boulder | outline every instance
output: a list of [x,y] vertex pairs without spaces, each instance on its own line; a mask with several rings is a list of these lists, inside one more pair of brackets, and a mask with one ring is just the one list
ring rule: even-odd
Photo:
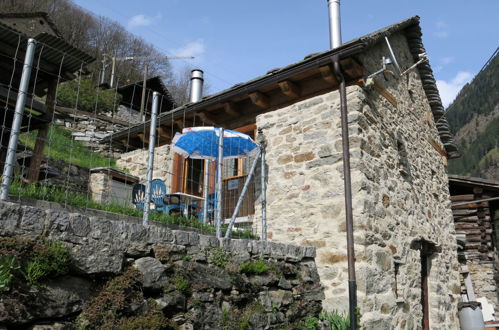
[[143,278],[142,281],[143,287],[146,289],[161,289],[168,283],[168,279],[166,275],[166,267],[158,260],[154,258],[150,257],[145,257],[138,259],[134,262],[133,267],[137,269],[141,273]]

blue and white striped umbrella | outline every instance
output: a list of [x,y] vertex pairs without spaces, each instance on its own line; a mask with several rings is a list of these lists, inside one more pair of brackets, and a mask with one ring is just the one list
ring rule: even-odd
[[[220,132],[220,128],[210,127],[191,127],[183,129],[182,134],[176,133],[172,142],[174,151],[180,154],[185,158],[202,159],[207,159],[214,160],[218,158],[218,144]],[[224,129],[223,150],[223,158],[226,159],[253,156],[257,154],[259,147],[248,135],[238,132]]]

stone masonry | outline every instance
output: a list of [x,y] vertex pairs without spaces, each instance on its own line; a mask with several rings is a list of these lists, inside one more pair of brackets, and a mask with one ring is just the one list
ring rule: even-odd
[[[454,329],[458,327],[457,306],[460,291],[456,241],[450,205],[445,159],[430,143],[441,144],[417,70],[413,70],[403,77],[377,76],[375,82],[394,97],[390,101],[371,87],[351,86],[347,88],[352,175],[354,226],[358,293],[363,326],[368,329],[414,329],[422,323],[421,286],[421,252],[417,248],[418,242],[426,242],[436,247],[436,252],[429,257],[429,295],[430,325],[432,329]],[[257,126],[267,144],[268,188],[267,194],[268,234],[272,240],[316,247],[318,269],[326,294],[324,309],[348,309],[346,245],[339,104],[339,92],[333,91],[257,117]],[[359,57],[368,73],[379,71],[381,57],[386,55],[386,46],[381,43]],[[405,35],[395,34],[390,39],[402,68],[410,67],[413,63]]]
[[[11,237],[60,241],[71,252],[72,264],[69,274],[46,282],[42,289],[32,288],[25,292],[13,292],[0,295],[0,324],[12,328],[67,328],[73,328],[73,321],[99,294],[104,282],[123,273],[126,269],[134,268],[140,272],[140,300],[129,307],[138,315],[144,314],[153,299],[163,315],[180,329],[248,329],[295,329],[307,316],[317,316],[321,310],[321,302],[324,297],[314,260],[315,248],[276,243],[237,239],[223,239],[177,228],[164,224],[153,224],[144,228],[140,219],[123,216],[118,220],[112,220],[104,213],[95,211],[90,215],[57,209],[0,202],[0,240]],[[243,264],[249,265],[262,262],[267,268],[262,272],[254,272],[243,269]],[[183,289],[178,283],[180,277],[183,282]]]

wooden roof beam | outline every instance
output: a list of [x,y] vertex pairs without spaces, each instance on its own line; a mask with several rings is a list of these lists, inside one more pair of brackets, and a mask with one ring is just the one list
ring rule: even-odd
[[205,123],[209,125],[217,126],[216,122],[213,116],[212,117],[209,113],[202,111],[195,114]]
[[340,61],[340,62],[342,69],[350,78],[354,79],[359,78],[364,76],[364,72],[363,68],[355,59],[351,58],[347,58]]
[[226,103],[223,106],[225,113],[229,115],[230,116],[235,117],[240,116],[240,114],[235,108],[234,103],[230,102]]
[[301,94],[301,90],[296,84],[289,80],[288,80],[283,81],[278,83],[282,93],[289,97],[294,98],[298,98]]
[[170,139],[172,136],[172,132],[168,129],[164,127],[160,126],[157,129],[157,131],[159,135],[161,138]]
[[249,96],[252,102],[257,106],[264,109],[269,107],[270,105],[270,98],[266,95],[258,91],[256,91],[254,92],[249,94]]
[[143,143],[144,143],[148,144],[149,142],[149,135],[144,133],[138,133],[137,135]]
[[334,85],[338,85],[339,83],[336,76],[333,72],[331,65],[327,65],[319,67],[319,70],[323,79],[324,80],[329,83]]

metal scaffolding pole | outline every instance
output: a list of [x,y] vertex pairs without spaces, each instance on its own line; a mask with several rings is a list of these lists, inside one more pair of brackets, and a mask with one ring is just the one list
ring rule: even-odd
[[231,233],[234,222],[241,206],[250,182],[253,176],[259,159],[260,159],[261,153],[261,148],[254,160],[249,174],[246,178],[243,188],[241,192],[235,208],[225,235],[225,238],[229,238]]
[[219,130],[218,153],[217,164],[217,176],[216,199],[216,237],[219,238],[222,236],[222,188],[223,166],[223,154],[224,146],[223,148],[224,140],[223,142],[224,134],[224,129],[220,127]]
[[29,38],[27,44],[27,48],[23,68],[15,109],[14,117],[10,134],[9,144],[8,144],[6,160],[4,167],[0,195],[0,199],[4,201],[8,199],[8,191],[13,178],[13,172],[16,159],[16,153],[19,135],[28,91],[30,78],[36,45],[35,39]]
[[156,127],[157,117],[159,106],[159,102],[160,94],[157,92],[153,92],[153,99],[151,119],[150,129],[149,144],[149,150],[146,182],[145,201],[143,217],[143,225],[145,226],[149,225],[150,202],[151,200],[151,183],[153,174],[154,158],[154,153],[156,137]]
[[261,227],[262,225],[261,232],[261,240],[266,242],[267,238],[267,232],[266,199],[266,172],[265,157],[266,151],[264,145],[261,150],[261,204],[262,212]]
[[209,175],[210,163],[208,159],[207,158],[204,162],[204,169],[203,190],[203,199],[204,197],[203,206],[203,217],[202,221],[206,224],[207,222],[209,203],[208,204],[209,190]]

